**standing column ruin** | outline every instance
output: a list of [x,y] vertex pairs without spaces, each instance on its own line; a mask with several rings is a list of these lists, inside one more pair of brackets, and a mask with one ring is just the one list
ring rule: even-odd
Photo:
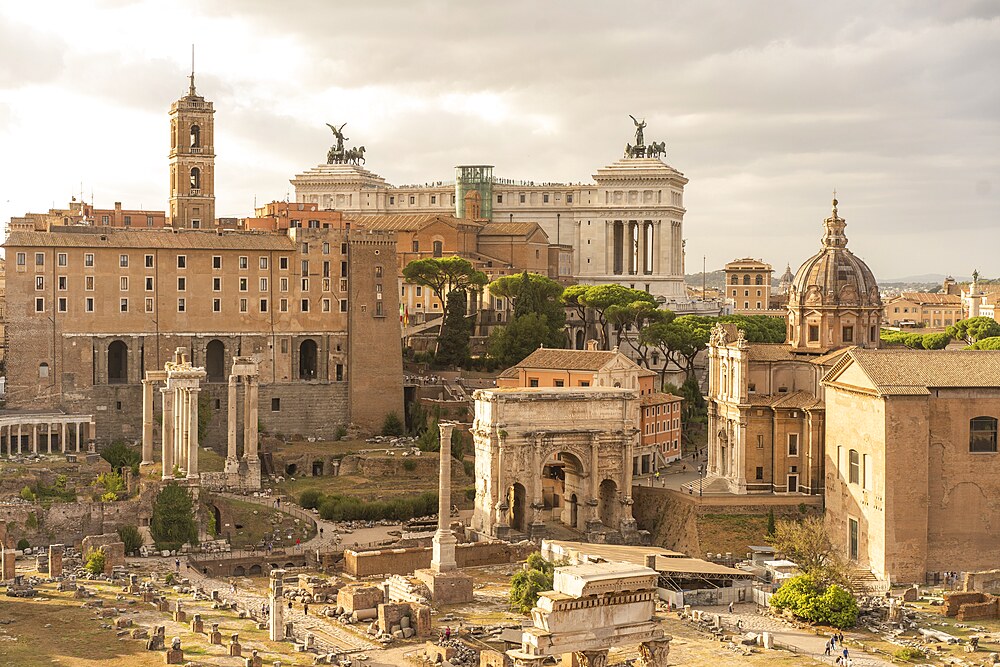
[[188,424],[187,426],[189,443],[187,459],[187,478],[195,478],[199,477],[198,460],[199,435],[198,430],[199,421],[198,412],[198,399],[201,388],[195,387],[191,387],[185,391],[188,399]]
[[173,392],[164,386],[160,389],[162,400],[162,426],[161,439],[162,479],[169,479],[173,477],[174,459],[174,423]]
[[237,435],[237,389],[236,376],[230,375],[228,383],[227,426],[227,457],[225,465],[226,472],[238,472]]
[[49,574],[50,578],[62,577],[63,571],[63,564],[64,544],[54,544],[49,546],[48,554],[49,560]]
[[143,409],[142,416],[143,420],[141,465],[153,464],[153,381],[146,379],[142,380],[143,394]]
[[438,526],[432,542],[432,552],[431,569],[438,573],[452,571],[457,569],[456,556],[456,540],[450,528],[451,502],[450,498],[451,484],[451,437],[455,424],[450,422],[440,422],[439,427],[440,444],[439,449],[439,499]]
[[269,638],[273,641],[281,641],[285,639],[285,628],[283,614],[284,609],[283,590],[283,578],[286,571],[282,569],[275,569],[270,572],[269,591],[269,605],[270,609],[269,622]]

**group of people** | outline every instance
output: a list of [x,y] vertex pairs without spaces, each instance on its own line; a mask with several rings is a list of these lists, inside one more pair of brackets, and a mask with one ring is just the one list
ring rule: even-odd
[[836,664],[845,667],[850,667],[853,663],[849,656],[849,652],[844,643],[844,636],[842,632],[832,634],[830,641],[826,641],[824,655],[830,656],[836,653],[838,642],[841,647],[841,652],[836,659]]

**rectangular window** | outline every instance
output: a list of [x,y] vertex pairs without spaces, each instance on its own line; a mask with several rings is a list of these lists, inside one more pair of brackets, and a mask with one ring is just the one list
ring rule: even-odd
[[417,240],[413,240],[412,243],[412,252],[416,253],[419,252],[419,241]]
[[[84,267],[94,267],[94,256],[91,252],[84,255]],[[22,263],[24,262],[19,262]]]
[[67,312],[67,297],[59,297],[57,303],[57,308],[58,312]]
[[340,300],[340,312],[344,312],[344,313],[348,312],[348,303],[347,299],[342,299],[344,300]]
[[549,195],[547,194],[543,194],[543,203],[549,203]]
[[129,287],[128,276],[120,276],[120,291],[128,291]]
[[57,265],[61,267],[66,267],[68,264],[68,255],[65,253],[59,253],[57,256]]
[[347,243],[342,243],[341,246],[341,253],[342,255],[346,255],[348,250]]
[[186,277],[177,277],[177,291],[186,291]]
[[145,312],[150,313],[154,312],[154,299],[148,296],[145,300]]
[[147,228],[148,227],[153,227],[154,225],[154,217],[152,216],[147,216],[146,221]]
[[[16,262],[18,266],[26,266],[26,253],[22,252],[18,252],[16,255]],[[90,264],[86,264],[89,266],[93,266],[93,255],[87,255],[90,259]]]
[[147,268],[153,268],[154,264],[154,255],[148,254],[144,256],[144,266]]
[[539,380],[536,378],[530,378],[529,381],[529,387],[538,387],[539,385]]
[[267,313],[268,311],[268,299],[264,298],[260,299],[260,312],[263,313]]
[[346,292],[348,289],[348,283],[347,279],[341,279],[340,281],[339,288],[341,292]]
[[102,225],[106,225],[105,226],[110,224],[110,219],[108,215],[102,215],[101,217],[101,221]]
[[212,261],[212,269],[222,269],[222,256],[213,256]]
[[35,290],[40,291],[44,290],[44,276],[35,276]]
[[335,377],[337,382],[343,381],[343,370],[344,368],[342,364],[336,364],[336,373]]
[[248,278],[244,277],[239,277],[239,291],[244,292],[248,291]]
[[85,312],[94,312],[94,297],[86,297],[85,300]]
[[248,300],[245,298],[241,298],[239,302],[239,313],[248,313]]
[[324,278],[329,278],[330,276],[330,262],[328,261],[324,261],[323,264],[323,270],[322,274]]
[[303,276],[309,276],[309,260],[301,260],[301,270],[300,274]]
[[45,262],[45,253],[35,253],[35,266],[44,266]]
[[301,312],[305,313],[309,312],[309,300],[307,299],[301,299],[300,302],[300,308]]
[[288,278],[283,277],[279,279],[279,286],[281,292],[288,292]]
[[343,277],[347,277],[348,275],[348,264],[345,260],[341,262],[341,267],[340,276]]
[[271,399],[271,412],[280,412],[280,398],[275,397]]
[[62,291],[66,291],[68,288],[68,278],[65,276],[59,276],[57,279],[58,286],[58,290]]
[[819,325],[808,325],[808,340],[811,342],[817,342],[819,339]]
[[308,254],[309,252],[309,245],[307,242],[303,242],[301,246],[301,250],[302,254]]
[[309,279],[307,278],[302,278],[301,281],[301,291],[306,292],[310,291],[309,290]]
[[221,291],[222,287],[222,277],[213,277],[212,282],[213,287],[213,291]]
[[186,312],[186,302],[184,298],[178,298],[177,303],[177,312]]
[[970,442],[969,451],[973,453],[996,453],[998,440],[997,436],[998,430],[998,419],[987,416],[981,416],[970,419]]
[[422,286],[418,286],[420,285],[416,286],[416,296],[419,297],[422,295]]
[[757,468],[756,466],[756,474],[755,479],[758,480],[763,480],[763,474],[764,470],[762,466],[758,466]]
[[287,270],[288,268],[288,257],[280,257],[279,260],[279,269],[282,270]]
[[849,555],[851,559],[855,561],[858,560],[859,554],[859,546],[860,538],[859,521],[854,518],[849,518]]
[[375,316],[384,316],[383,302],[381,301],[376,301],[375,308]]
[[177,268],[183,269],[186,268],[186,255],[177,255]]
[[259,256],[259,268],[262,270],[268,270],[268,256]]
[[221,308],[222,300],[219,298],[214,298],[213,301],[213,312],[219,313],[222,309]]
[[288,301],[286,298],[282,298],[279,302],[279,311],[284,313],[288,311]]
[[435,195],[431,195],[430,199],[430,203],[433,205],[437,203],[437,196]]
[[331,282],[329,278],[324,278],[322,281],[322,290],[325,292],[330,292],[331,290]]
[[763,435],[759,434],[757,436],[757,448],[759,449],[763,449],[764,447],[764,439]]
[[131,226],[131,216],[129,215],[125,215],[124,218],[124,226],[129,227],[127,226]]
[[121,254],[119,260],[119,265],[123,268],[127,268],[129,264],[129,258],[127,254]]
[[409,204],[411,205],[415,204],[415,197],[411,195],[410,197],[409,195]]
[[590,382],[588,381],[580,381],[580,382],[579,386],[584,387],[588,387],[590,386]]
[[120,299],[120,312],[128,312],[128,300],[127,298],[124,298]]
[[281,339],[280,349],[282,354],[287,354],[289,350],[289,342],[287,338]]
[[498,194],[497,197],[497,203],[503,204],[503,196],[502,194]]
[[94,291],[95,287],[94,276],[85,276],[85,291]]
[[259,292],[268,292],[268,279],[265,277],[261,277],[259,280]]
[[799,433],[788,433],[788,456],[798,456],[799,452]]
[[322,254],[330,254],[330,246],[329,242],[324,242],[322,245]]
[[852,449],[849,452],[849,483],[859,484],[861,479],[860,468],[861,465],[859,451]]
[[573,203],[573,193],[572,195],[571,193],[566,195],[566,202],[569,204]]
[[520,194],[519,197],[519,203],[524,204],[526,200],[526,198],[525,194]]
[[330,299],[326,298],[322,299],[322,312],[330,312],[330,308],[331,304]]
[[853,342],[853,338],[854,326],[844,326],[842,332],[842,338],[843,342]]
[[564,381],[560,379],[556,379],[555,381],[554,379],[554,386],[557,387],[564,387]]
[[248,256],[239,256],[239,269],[243,270],[248,269]]
[[45,308],[45,302],[44,297],[36,297],[35,302],[35,312],[37,313],[44,312]]

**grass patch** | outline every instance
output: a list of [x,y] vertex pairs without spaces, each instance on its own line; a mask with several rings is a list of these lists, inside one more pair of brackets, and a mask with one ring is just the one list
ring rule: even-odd
[[254,545],[259,545],[269,540],[273,542],[275,547],[294,545],[297,538],[304,542],[315,535],[315,527],[313,523],[301,519],[297,524],[295,517],[273,508],[220,496],[207,496],[205,512],[212,512],[211,505],[218,506],[224,519],[222,525],[217,526],[218,536],[222,538],[228,537],[234,549]]

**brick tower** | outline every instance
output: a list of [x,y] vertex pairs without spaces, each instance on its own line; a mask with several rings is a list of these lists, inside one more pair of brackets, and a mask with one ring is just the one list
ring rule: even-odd
[[169,155],[170,165],[170,220],[173,228],[211,228],[215,226],[214,172],[214,109],[212,104],[196,93],[193,66],[188,94],[173,103],[170,109],[171,146]]

